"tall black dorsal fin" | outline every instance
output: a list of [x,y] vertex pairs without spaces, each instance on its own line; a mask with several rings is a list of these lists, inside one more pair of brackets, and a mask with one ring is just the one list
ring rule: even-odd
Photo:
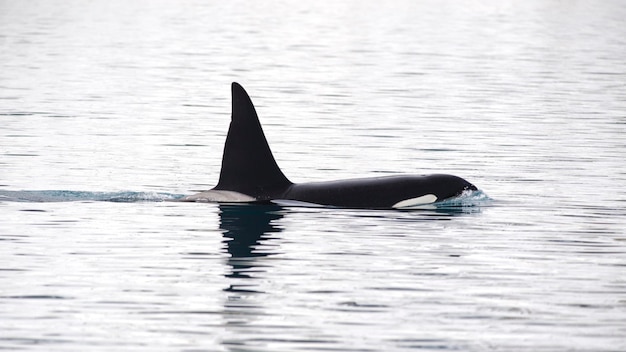
[[224,149],[221,172],[218,184],[214,189],[221,190],[237,191],[261,199],[267,198],[276,192],[280,192],[292,184],[284,175],[275,161],[264,134],[252,101],[242,86],[233,81],[231,88],[232,92],[232,117]]

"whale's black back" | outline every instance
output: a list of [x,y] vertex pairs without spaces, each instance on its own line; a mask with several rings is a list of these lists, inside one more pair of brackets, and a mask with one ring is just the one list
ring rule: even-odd
[[241,192],[261,200],[271,199],[274,194],[280,193],[292,184],[281,171],[274,158],[267,142],[251,99],[240,84],[233,82],[231,87],[232,95],[232,117],[224,149],[220,178],[215,190],[225,190]]
[[[431,202],[439,201],[462,194],[465,190],[476,190],[475,186],[460,177],[449,175],[429,175],[425,176],[407,175],[296,184],[289,181],[282,172],[275,161],[264,134],[255,109],[246,91],[239,84],[232,82],[232,118],[225,144],[219,183],[213,190],[239,192],[257,201],[284,200],[292,200],[331,206],[362,208],[390,208],[411,206],[420,202],[423,197]],[[215,192],[211,195],[219,198],[223,193]]]

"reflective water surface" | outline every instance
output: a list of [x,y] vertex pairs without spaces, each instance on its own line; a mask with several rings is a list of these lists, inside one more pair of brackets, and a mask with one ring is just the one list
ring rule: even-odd
[[[626,4],[622,1],[400,1],[228,1],[0,1],[0,350],[292,351],[622,351],[626,349],[626,127]],[[213,186],[217,181],[230,112],[230,82],[241,82],[253,98],[277,162],[293,182],[398,174],[451,173],[465,178],[483,190],[477,197],[433,209],[410,211],[382,211],[270,205],[187,204],[169,201]]]

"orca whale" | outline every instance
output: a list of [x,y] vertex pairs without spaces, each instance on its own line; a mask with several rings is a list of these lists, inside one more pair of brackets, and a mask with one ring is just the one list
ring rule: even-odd
[[461,178],[453,175],[437,174],[423,176],[405,175],[352,179],[325,182],[293,183],[283,173],[276,163],[266,139],[253,104],[249,96],[241,85],[233,81],[231,88],[232,92],[232,115],[224,149],[221,170],[218,183],[213,189],[185,197],[179,200],[191,202],[285,202],[301,202],[315,205],[352,208],[387,209],[395,208],[407,209],[437,202],[461,195],[464,191],[477,190],[476,186]]

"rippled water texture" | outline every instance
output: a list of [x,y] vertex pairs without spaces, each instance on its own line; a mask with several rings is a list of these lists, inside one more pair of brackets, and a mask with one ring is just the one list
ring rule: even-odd
[[[625,351],[626,345],[626,9],[625,1],[218,1],[22,1],[0,0],[0,349],[34,351],[411,351]],[[230,113],[230,82],[239,81],[251,95],[278,163],[293,182],[398,174],[451,173],[467,179],[481,189],[480,196],[442,207],[412,211],[378,211],[270,205],[262,206],[175,203],[168,200],[213,187],[217,181]]]

